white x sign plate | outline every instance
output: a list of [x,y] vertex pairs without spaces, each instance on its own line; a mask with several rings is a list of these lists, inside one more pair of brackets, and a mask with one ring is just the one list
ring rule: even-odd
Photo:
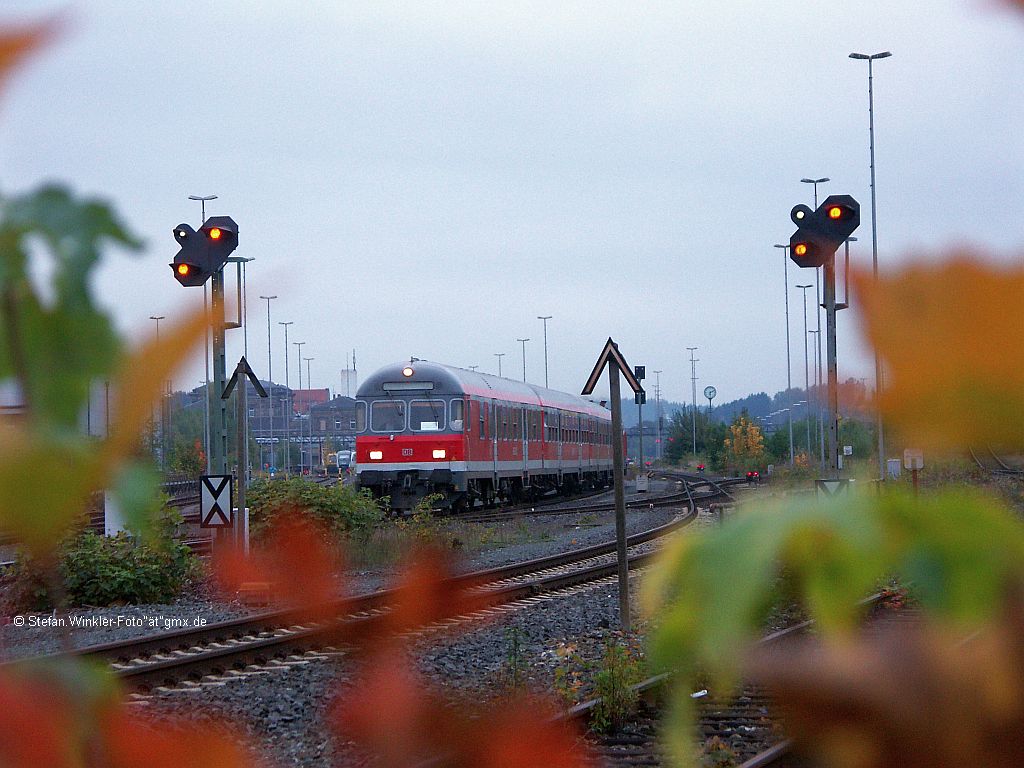
[[209,528],[230,527],[232,523],[232,475],[205,475],[200,477],[200,527]]

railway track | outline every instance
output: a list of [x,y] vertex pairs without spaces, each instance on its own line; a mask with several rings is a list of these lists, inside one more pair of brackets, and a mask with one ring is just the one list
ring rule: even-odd
[[976,452],[972,446],[968,448],[971,457],[978,467],[994,475],[999,475],[1020,476],[1024,475],[1024,469],[1011,467],[996,454],[991,447],[987,446],[985,450]]
[[[383,624],[396,596],[395,590],[385,590],[341,600],[313,611],[277,610],[198,628],[181,630],[79,649],[69,655],[106,662],[129,688],[145,690],[226,673],[253,665],[260,665],[339,644],[355,635],[375,633]],[[472,593],[482,609],[568,589],[616,575],[615,544],[610,542],[510,566],[464,574],[448,580],[448,588]],[[653,551],[640,551],[645,545],[691,523],[697,517],[693,507],[679,520],[629,537],[631,567],[640,567],[653,555]]]
[[[715,739],[722,753],[723,764],[735,765],[739,768],[779,768],[806,764],[793,755],[793,742],[786,738],[773,711],[773,700],[761,687],[747,683],[736,697],[724,698],[708,696],[706,691],[695,692],[693,696],[699,700],[698,728],[704,745]],[[661,745],[662,713],[657,703],[665,686],[670,682],[672,676],[666,673],[649,678],[633,687],[642,699],[637,715],[629,724],[618,732],[601,736],[591,736],[592,747],[604,766],[661,766],[665,757]],[[806,621],[769,634],[758,642],[763,647],[773,647],[804,633],[814,624]],[[600,700],[594,699],[582,703],[567,711],[563,716],[586,726]],[[862,605],[871,608],[883,604],[886,595],[879,593],[862,600]],[[917,612],[909,611],[895,615],[897,621],[915,621]]]

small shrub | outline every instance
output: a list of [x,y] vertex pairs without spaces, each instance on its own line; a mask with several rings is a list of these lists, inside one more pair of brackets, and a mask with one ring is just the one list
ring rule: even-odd
[[181,521],[180,513],[166,508],[160,513],[146,537],[123,533],[112,537],[100,536],[92,532],[79,532],[69,537],[60,547],[58,554],[59,585],[48,584],[40,568],[27,557],[20,558],[12,573],[6,579],[6,607],[10,610],[47,610],[55,607],[98,606],[126,603],[164,603],[173,600],[196,573],[198,561],[187,546],[175,540],[174,534]]
[[250,532],[254,540],[260,540],[278,517],[294,515],[299,510],[323,527],[328,534],[339,538],[364,534],[383,518],[383,511],[367,492],[360,492],[339,484],[329,487],[299,478],[286,480],[258,480],[253,482],[247,491],[247,503],[250,509]]
[[599,732],[617,731],[635,710],[638,702],[638,693],[631,687],[642,681],[642,664],[636,651],[620,643],[613,637],[609,637],[606,643],[605,650],[600,666],[594,677],[594,693],[600,700],[592,715],[591,722],[592,729]]

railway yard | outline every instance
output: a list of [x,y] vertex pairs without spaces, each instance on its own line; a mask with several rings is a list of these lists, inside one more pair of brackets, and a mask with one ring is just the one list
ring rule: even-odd
[[[132,706],[159,721],[198,726],[233,724],[242,739],[275,765],[373,765],[372,759],[351,742],[338,740],[327,725],[338,697],[359,692],[362,653],[345,639],[369,631],[390,612],[392,569],[378,567],[345,574],[348,593],[314,618],[287,610],[194,596],[169,605],[142,605],[82,610],[88,624],[57,632],[51,622],[74,615],[38,615],[26,626],[5,625],[0,634],[7,661],[66,652],[105,661],[132,693]],[[662,765],[660,678],[639,683],[640,706],[608,732],[591,732],[588,723],[594,712],[594,677],[610,641],[629,650],[632,669],[641,677],[646,620],[635,621],[632,634],[618,631],[613,508],[608,490],[576,500],[470,512],[444,520],[447,525],[516,530],[514,536],[493,536],[498,546],[482,546],[465,555],[449,588],[484,595],[469,612],[405,632],[405,652],[427,684],[450,695],[478,702],[496,701],[522,690],[553,696],[586,735],[579,748],[602,766]],[[769,496],[770,488],[737,479],[713,480],[671,473],[658,475],[647,494],[626,494],[632,592],[637,590],[648,558],[666,536],[690,536],[721,524],[721,515],[738,501]],[[788,754],[784,733],[763,690],[746,687],[736,699],[721,700],[706,691],[696,692],[706,762],[724,766],[797,765]],[[803,628],[800,615],[782,611],[764,629],[770,643]],[[1019,482],[1019,472],[1001,460],[991,473],[1000,482]],[[161,626],[146,623],[157,616]]]

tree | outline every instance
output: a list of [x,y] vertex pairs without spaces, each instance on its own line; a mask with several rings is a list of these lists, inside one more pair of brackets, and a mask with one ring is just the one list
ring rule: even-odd
[[765,456],[764,438],[759,426],[750,419],[748,414],[744,410],[731,424],[728,429],[728,434],[723,443],[728,465],[738,470],[748,470],[757,468],[763,463]]

